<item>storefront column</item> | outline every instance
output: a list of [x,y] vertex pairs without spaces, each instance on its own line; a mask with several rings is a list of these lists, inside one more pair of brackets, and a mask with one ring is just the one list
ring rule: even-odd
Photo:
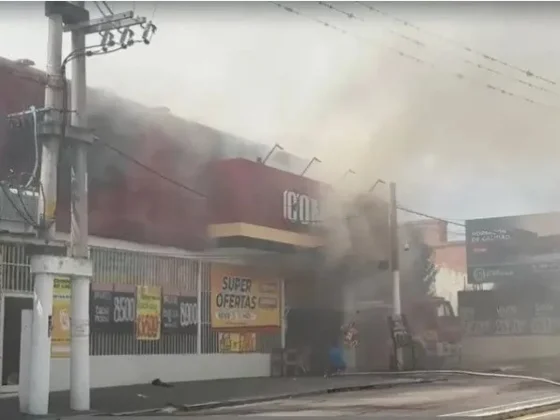
[[199,260],[198,264],[197,281],[197,341],[197,354],[202,354],[202,280],[203,262]]
[[289,309],[286,304],[285,282],[284,278],[281,282],[281,301],[280,305],[281,313],[281,348],[284,349],[286,348],[286,341],[287,325],[288,311]]
[[[345,283],[343,287],[343,303],[342,307],[343,315],[343,325],[349,325],[350,323],[355,321],[354,316],[356,312],[355,303],[355,296],[354,289],[352,283]],[[356,349],[344,345],[344,357],[347,365],[347,369],[350,373],[356,370]]]

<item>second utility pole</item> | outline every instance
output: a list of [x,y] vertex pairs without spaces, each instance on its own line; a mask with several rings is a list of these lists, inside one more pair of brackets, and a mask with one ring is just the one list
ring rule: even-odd
[[[70,406],[72,410],[81,411],[86,411],[90,409],[90,372],[89,349],[89,300],[90,278],[78,276],[71,279],[71,342],[70,365]],[[88,242],[88,202],[87,179],[87,154],[89,145],[81,140],[73,143],[72,152],[71,181],[71,233],[70,256],[75,259],[80,259],[87,261],[89,257]],[[87,129],[87,117],[86,113],[87,101],[86,64],[86,36],[84,31],[78,29],[71,32],[71,51],[76,52],[72,65],[71,88],[71,125],[83,129]],[[76,0],[75,6],[84,7],[85,2]]]
[[[392,277],[393,287],[392,291],[393,295],[393,314],[395,318],[400,318],[402,310],[401,305],[400,282],[399,259],[399,250],[400,252],[398,233],[397,207],[396,192],[396,183],[392,181],[389,185],[390,192],[389,203],[389,217],[390,239],[390,265],[392,273]],[[402,348],[396,348],[396,354],[397,370],[401,369],[403,365],[403,357]]]

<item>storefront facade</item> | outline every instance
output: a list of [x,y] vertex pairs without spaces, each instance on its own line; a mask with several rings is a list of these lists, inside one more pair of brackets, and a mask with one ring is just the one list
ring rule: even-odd
[[[316,249],[321,238],[299,227],[285,228],[283,192],[284,187],[277,185],[279,193],[276,210],[270,213],[245,211],[254,205],[248,198],[251,190],[244,185],[246,178],[239,178],[240,184],[226,185],[230,193],[207,201],[218,207],[209,207],[208,237],[203,240],[212,245],[201,251],[189,251],[176,248],[146,245],[97,237],[90,237],[91,255],[94,265],[90,306],[92,386],[112,386],[148,382],[157,377],[167,381],[174,381],[247,376],[268,376],[270,371],[270,352],[285,345],[286,278],[297,276],[298,270],[289,270],[290,262],[304,268],[309,264],[304,252]],[[20,325],[21,310],[29,308],[32,302],[32,279],[29,272],[29,259],[37,240],[6,234],[0,236],[0,274],[2,279],[0,323],[2,327],[2,390],[14,390],[18,382]],[[53,331],[51,383],[52,390],[68,389],[69,383],[69,336],[68,323],[54,322]],[[262,187],[253,182],[253,191],[267,191],[265,182],[285,173],[254,162],[236,160],[219,162],[230,170],[224,175],[234,180],[236,171],[249,167],[254,171],[273,174],[269,180],[258,173],[247,174],[263,180]],[[65,279],[58,279],[54,290],[53,315],[57,320],[64,320],[70,308],[69,282]],[[62,248],[69,237],[63,233],[59,233],[59,244]],[[305,289],[307,284],[295,285],[296,289]],[[216,175],[212,181],[219,185],[220,179]],[[230,215],[223,208],[233,209]]]
[[[325,221],[333,216],[325,209],[331,187],[290,172],[274,169],[252,159],[220,159],[225,135],[207,127],[197,127],[171,116],[123,115],[122,109],[136,109],[115,98],[97,103],[99,94],[92,93],[91,121],[100,137],[111,140],[118,149],[164,175],[196,190],[189,193],[138,166],[123,164],[121,158],[94,144],[90,151],[89,202],[90,246],[94,269],[90,302],[92,387],[146,383],[156,378],[172,381],[270,375],[270,352],[277,347],[308,345],[309,331],[315,331],[318,353],[350,317],[344,314],[346,287],[371,262],[384,258],[372,251],[372,244],[359,235],[363,227],[342,219],[326,226]],[[3,220],[0,213],[0,358],[1,390],[13,390],[18,381],[22,309],[31,307],[33,282],[29,272],[29,259],[40,244],[19,221]],[[0,60],[0,83],[5,94],[0,101],[0,113],[17,112],[31,103],[41,108],[46,77],[35,69],[23,69]],[[54,322],[51,379],[51,390],[69,389],[68,281],[59,278],[55,290],[53,310],[60,322]],[[0,162],[9,162],[16,172],[25,172],[30,161],[26,149],[32,150],[25,131],[0,126]],[[63,254],[69,238],[69,170],[62,159],[57,210],[57,240],[50,245]],[[182,124],[180,140],[160,130],[162,118],[167,125]],[[115,123],[116,114],[120,125],[140,131],[123,135],[110,130]],[[294,326],[312,318],[316,320],[300,332]],[[345,248],[333,253],[331,243],[346,243]],[[376,243],[385,239],[383,231],[372,233]],[[377,210],[361,209],[366,218]],[[382,225],[389,219],[380,211]],[[30,197],[29,208],[37,206]]]

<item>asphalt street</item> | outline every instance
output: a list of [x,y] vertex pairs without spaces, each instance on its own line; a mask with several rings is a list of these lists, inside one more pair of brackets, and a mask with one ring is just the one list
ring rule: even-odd
[[[51,418],[70,420],[95,420],[122,418],[136,418],[160,420],[172,418],[217,420],[221,418],[244,417],[352,417],[427,419],[490,418],[497,413],[530,405],[557,402],[557,408],[541,415],[518,417],[528,420],[533,418],[560,419],[560,387],[547,384],[504,378],[484,378],[460,376],[439,376],[435,382],[399,384],[393,379],[392,388],[380,387],[363,389],[360,385],[383,382],[380,378],[370,377],[310,378],[265,378],[177,384],[171,389],[159,389],[147,386],[92,391],[92,401],[96,401],[95,414],[81,415],[64,410],[59,401],[68,396],[56,395],[52,402],[58,402]],[[8,406],[0,405],[0,418],[23,418],[10,411]],[[357,390],[339,392],[325,391],[325,385],[329,389],[355,389],[358,384]],[[231,405],[216,408],[215,401],[222,403],[229,400]],[[248,403],[247,399],[264,398],[259,402]],[[125,413],[141,409],[144,413]],[[146,410],[157,406],[161,411]],[[284,396],[292,393],[290,399]]]
[[387,418],[391,417],[428,419],[433,418],[483,418],[501,411],[537,403],[560,400],[560,389],[548,385],[520,383],[518,380],[498,379],[451,378],[447,381],[400,388],[336,393],[316,396],[296,398],[189,412],[176,411],[173,415],[185,418],[194,418],[212,417],[212,419],[238,417],[341,417],[352,416],[378,418]]

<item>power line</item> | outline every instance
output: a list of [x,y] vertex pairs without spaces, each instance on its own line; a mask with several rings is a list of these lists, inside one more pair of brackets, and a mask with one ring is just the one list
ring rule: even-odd
[[471,83],[478,86],[501,94],[505,96],[513,97],[533,105],[537,105],[549,109],[558,109],[558,106],[546,104],[525,96],[514,93],[499,86],[489,83],[482,83],[470,78],[459,72],[454,74],[444,70],[439,69],[435,64],[400,50],[392,46],[383,44],[382,42],[354,34],[327,21],[307,15],[294,8],[275,2],[270,3],[290,13],[296,14],[301,17],[343,34],[350,36],[361,42],[370,44],[375,43],[403,58],[426,66],[432,69],[438,70],[449,75],[453,75],[456,79],[469,81]]
[[116,153],[122,157],[134,163],[149,172],[174,185],[178,187],[196,195],[203,198],[206,198],[206,195],[198,191],[193,188],[187,186],[182,183],[171,178],[163,174],[147,165],[143,163],[119,149],[101,140],[97,140],[100,144]]
[[411,208],[400,206],[402,205],[397,205],[397,209],[408,213],[423,217],[442,222],[452,225],[459,226],[463,228],[467,226],[463,223],[461,223],[435,216],[429,215],[429,214],[414,210],[410,209]]
[[94,0],[94,4],[97,9],[102,15],[102,16],[107,17],[107,15],[105,11],[103,10],[99,4],[99,2],[95,1]]
[[383,11],[367,3],[357,1],[356,3],[378,14],[382,15],[399,23],[405,26],[410,27],[418,31],[440,39],[446,42],[478,56],[490,62],[498,64],[521,73],[526,77],[538,79],[548,84],[557,86],[557,82],[548,78],[538,75],[528,69],[524,69],[520,67],[488,54],[472,48],[458,41],[435,32],[430,31],[416,25],[406,20]]
[[[356,19],[361,21],[365,23],[367,21],[354,13],[344,11],[329,3],[320,0],[319,4],[330,9],[345,15],[351,19]],[[419,47],[425,47],[424,43],[411,37],[405,35],[391,29],[387,30],[393,34]]]
[[[555,96],[560,97],[560,93],[535,84],[492,68],[479,63],[476,63],[467,59],[463,59],[464,63],[485,71],[494,75],[509,79],[524,86],[538,91],[547,93]],[[356,19],[366,23],[366,20],[354,13],[347,12],[334,6],[330,3],[321,1],[319,4],[344,15],[351,19]],[[425,48],[426,44],[416,38],[407,36],[399,32],[389,29],[390,32],[414,44],[415,46]],[[378,11],[375,7],[359,2],[356,2],[372,11]],[[420,31],[422,29],[416,28]],[[412,26],[410,23],[408,26]]]
[[115,14],[114,13],[111,8],[108,4],[108,2],[106,1],[102,1],[102,3],[106,8],[111,15]]
[[[114,15],[113,11],[105,1],[102,2],[94,1],[94,4],[103,17],[108,17]],[[116,24],[112,23],[110,23],[113,28],[117,31],[122,34],[123,29],[118,28]],[[99,4],[100,3],[102,3],[106,8],[109,14],[103,10]]]

